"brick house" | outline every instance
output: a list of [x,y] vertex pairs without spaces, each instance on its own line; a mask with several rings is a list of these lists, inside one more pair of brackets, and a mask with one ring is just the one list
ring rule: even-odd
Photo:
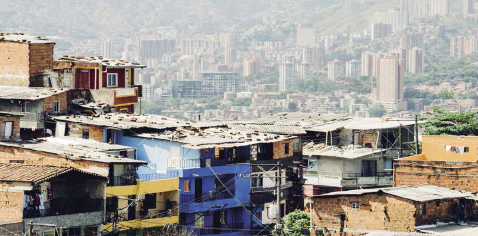
[[138,103],[142,93],[142,87],[136,84],[135,70],[146,68],[146,66],[136,63],[132,63],[121,60],[114,60],[101,57],[84,57],[64,56],[54,62],[55,82],[60,88],[81,89],[89,89],[95,103],[106,103],[113,107],[113,110],[119,112],[134,113],[134,105]]
[[23,117],[23,113],[6,112],[0,111],[0,127],[1,133],[0,138],[1,140],[6,139],[19,139],[20,137],[20,118]]
[[[105,212],[104,206],[107,177],[83,171],[75,168],[45,165],[9,164],[0,163],[0,208],[0,222],[7,222],[9,226],[16,225],[16,229],[22,234],[29,230],[29,223],[34,222],[33,232],[40,235],[55,234],[55,229],[61,229],[63,235],[90,235],[101,231]],[[51,223],[55,228],[44,226]],[[73,232],[81,232],[78,234]]]
[[[345,233],[349,235],[360,235],[364,233],[378,231],[414,232],[416,226],[435,224],[439,222],[451,222],[456,221],[458,216],[463,220],[475,219],[478,215],[478,209],[476,205],[476,198],[472,194],[430,185],[419,185],[415,186],[383,188],[356,190],[329,193],[312,198],[312,216],[314,231],[319,230],[332,232],[332,236]],[[463,211],[456,210],[461,203]]]
[[6,112],[21,114],[19,126],[21,138],[30,138],[43,137],[45,126],[44,121],[45,115],[52,114],[66,114],[69,106],[68,99],[68,94],[66,90],[59,89],[43,88],[15,87],[11,86],[0,86],[0,110]]
[[0,86],[40,87],[49,87],[50,81],[52,77],[53,69],[53,53],[55,42],[36,36],[31,36],[22,34],[10,33],[0,33]]
[[476,164],[478,160],[478,151],[476,147],[478,144],[478,137],[474,136],[422,136],[422,154],[400,159],[394,161],[394,172],[395,186],[404,186],[422,184],[427,184],[467,191],[472,192],[478,192],[478,167]]

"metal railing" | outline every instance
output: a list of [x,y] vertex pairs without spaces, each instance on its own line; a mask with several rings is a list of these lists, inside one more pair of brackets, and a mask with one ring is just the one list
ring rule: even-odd
[[136,175],[124,175],[120,176],[114,176],[111,181],[110,180],[109,186],[119,186],[136,185],[137,183],[137,179]]
[[198,235],[203,235],[222,234],[229,233],[244,229],[244,223],[235,223],[233,224],[228,224],[219,226],[221,227],[217,227],[209,226],[211,227],[200,228],[196,229]]
[[389,177],[393,175],[393,173],[391,172],[378,172],[369,174],[359,173],[343,173],[342,176],[343,179],[354,179],[362,177]]
[[57,198],[50,201],[50,208],[41,212],[33,208],[24,208],[24,218],[33,218],[53,216],[57,216],[74,214],[103,211],[105,201],[102,199],[87,199],[61,198]]
[[201,167],[201,163],[200,159],[168,159],[168,168],[179,169],[202,168]]
[[[274,186],[270,187],[266,187],[259,186],[255,187],[251,187],[251,193],[268,192],[273,192],[277,190],[277,187]],[[290,181],[286,183],[281,185],[281,190],[289,188],[293,186],[293,182],[291,181]]]
[[225,159],[217,159],[213,158],[211,159],[200,159],[201,161],[201,166],[202,168],[210,166],[212,167],[217,166],[223,166],[228,164],[228,161]]
[[139,177],[142,182],[158,180],[162,179],[175,178],[179,177],[179,172],[177,171],[170,171],[170,172],[162,174],[158,173],[146,174],[140,174]]

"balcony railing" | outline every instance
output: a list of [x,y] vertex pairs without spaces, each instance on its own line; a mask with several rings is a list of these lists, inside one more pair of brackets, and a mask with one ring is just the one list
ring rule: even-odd
[[196,229],[196,234],[201,235],[207,235],[222,234],[231,233],[240,230],[244,229],[244,223],[233,223],[235,224],[231,224],[221,225],[219,228],[215,227],[210,227],[200,228]]
[[225,159],[217,159],[211,158],[213,159],[200,159],[201,161],[201,166],[202,168],[210,166],[212,167],[217,166],[223,166],[228,164],[228,161]]
[[373,173],[370,175],[362,173],[343,173],[342,176],[343,179],[355,179],[361,177],[389,177],[393,175],[393,173],[391,172],[375,172],[377,173]]
[[157,173],[147,174],[140,174],[139,177],[142,182],[158,180],[162,179],[175,178],[179,177],[179,172],[177,171],[170,171],[170,172],[162,174]]
[[175,169],[186,169],[197,168],[201,168],[201,163],[200,159],[168,159],[168,168]]
[[119,186],[136,185],[137,183],[137,177],[134,175],[123,175],[121,176],[114,176],[110,182],[109,186]]
[[32,218],[54,216],[67,215],[83,213],[103,211],[104,205],[104,199],[86,199],[88,200],[83,199],[65,198],[57,198],[50,200],[50,208],[46,210],[42,213],[36,209],[28,208],[24,209],[24,218]]
[[375,173],[371,176],[365,175],[361,173],[348,173],[343,175],[342,182],[342,186],[345,187],[349,187],[372,186],[389,186],[393,185],[393,173],[391,172],[379,172]]

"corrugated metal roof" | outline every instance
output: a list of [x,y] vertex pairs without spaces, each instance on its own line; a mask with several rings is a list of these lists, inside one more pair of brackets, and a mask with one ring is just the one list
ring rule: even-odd
[[311,126],[306,128],[307,131],[322,132],[328,132],[342,129],[359,130],[372,130],[383,129],[398,128],[401,126],[408,126],[416,124],[411,119],[410,121],[396,120],[389,120],[378,118],[353,118],[339,121],[335,121],[321,125],[317,125]]
[[36,165],[16,164],[12,164],[0,163],[0,181],[19,182],[31,182],[34,186],[51,179],[64,174],[72,172],[76,172],[106,179],[106,177],[96,174],[88,172],[78,169],[70,167],[66,167],[45,165]]
[[[303,156],[314,156],[333,157],[349,159],[353,159],[381,153],[381,152],[386,151],[381,149],[364,148],[360,146],[356,146],[352,145],[344,147],[330,146],[316,147],[312,147],[305,145],[303,149]],[[314,146],[320,146],[319,144]]]
[[287,125],[265,124],[231,124],[227,126],[233,130],[242,131],[248,131],[252,132],[255,131],[265,133],[283,134],[298,135],[306,134],[305,130],[300,126],[298,125]]
[[60,93],[68,91],[69,90],[62,89],[40,88],[21,87],[5,86],[0,86],[0,99],[26,100],[37,100],[52,96]]
[[468,198],[473,195],[470,193],[465,193],[458,191],[436,186],[428,185],[417,185],[415,186],[398,187],[384,188],[364,189],[336,192],[329,193],[317,196],[320,197],[326,197],[345,196],[349,195],[352,196],[368,194],[381,192],[395,196],[414,201],[419,202],[426,202],[435,200],[446,199]]

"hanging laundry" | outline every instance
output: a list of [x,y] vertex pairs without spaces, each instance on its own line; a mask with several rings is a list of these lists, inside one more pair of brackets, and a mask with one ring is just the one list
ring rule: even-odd
[[450,151],[451,150],[451,146],[447,145],[446,144],[445,149],[446,151]]

